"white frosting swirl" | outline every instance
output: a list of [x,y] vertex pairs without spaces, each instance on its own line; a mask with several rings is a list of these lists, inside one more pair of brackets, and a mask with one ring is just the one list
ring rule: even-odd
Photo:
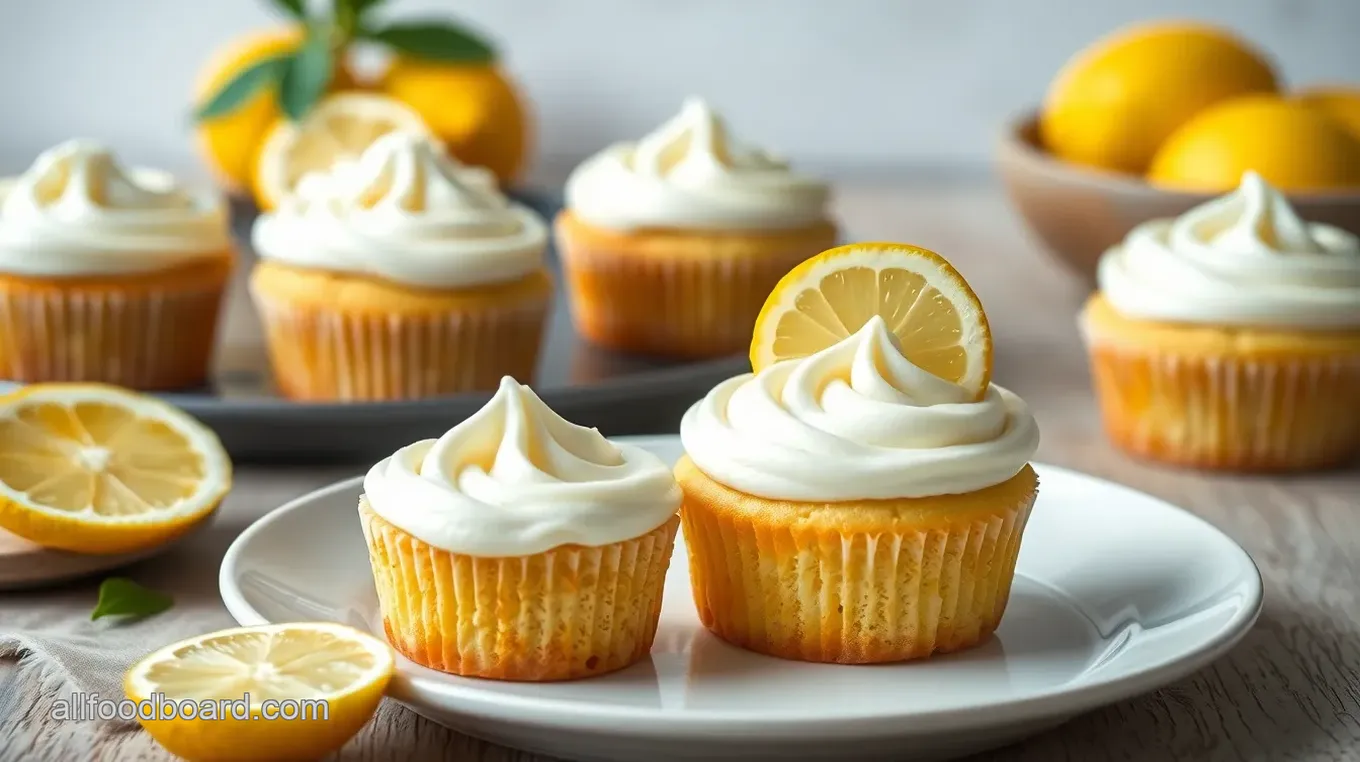
[[408,285],[441,288],[459,288],[512,281],[541,267],[548,237],[546,224],[532,210],[511,202],[499,192],[494,175],[485,169],[462,166],[424,136],[395,131],[376,140],[355,162],[340,162],[328,172],[308,174],[274,212],[259,217],[253,231],[253,245],[261,257],[296,266],[373,276]]
[[701,99],[687,99],[680,114],[637,143],[618,143],[586,161],[571,174],[566,185],[566,206],[585,222],[611,229],[668,228],[712,230],[758,230],[799,228],[828,220],[829,188],[824,182],[792,172],[788,164],[764,152],[739,148],[730,140],[724,121]]
[[1035,452],[1039,439],[1038,427],[1024,402],[1014,394],[992,384],[979,402],[964,388],[926,372],[903,356],[882,318],[875,316],[853,335],[816,355],[777,363],[755,375],[740,375],[718,385],[682,418],[681,436],[686,452],[698,468],[717,481],[742,492],[766,498],[799,501],[835,501],[910,498],[971,492],[1004,482],[1020,471]]
[[227,212],[219,197],[211,193],[193,194],[178,186],[170,175],[155,170],[123,168],[106,147],[92,141],[72,140],[43,152],[23,175],[0,181],[0,272],[43,277],[131,274],[158,271],[228,252],[231,248]]
[[659,458],[636,446],[611,442],[594,429],[577,426],[559,417],[529,388],[506,376],[489,404],[437,440],[424,440],[406,447],[372,467],[363,483],[371,510],[389,522],[429,544],[456,553],[485,557],[533,555],[568,543],[596,547],[641,536],[664,524],[680,508],[681,494],[669,468]]
[[1174,220],[1153,220],[1134,229],[1122,243],[1104,254],[1097,270],[1101,290],[1117,311],[1137,318],[1176,322],[1310,329],[1360,328],[1360,238],[1336,227],[1302,222],[1286,198],[1253,172],[1247,172],[1235,192],[1198,206]]

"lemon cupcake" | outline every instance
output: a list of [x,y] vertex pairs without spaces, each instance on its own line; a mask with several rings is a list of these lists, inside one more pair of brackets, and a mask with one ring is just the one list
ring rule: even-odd
[[[976,298],[949,264],[931,252],[904,246],[855,245],[828,252],[790,273],[771,297],[756,332],[751,358],[757,371],[722,382],[686,413],[680,427],[685,454],[675,471],[685,496],[682,514],[695,600],[702,622],[718,636],[742,648],[785,658],[817,662],[868,663],[915,659],[974,646],[996,629],[1006,608],[1022,534],[1038,491],[1037,475],[1028,464],[1040,437],[1034,419],[1020,397],[990,383],[990,333]],[[875,297],[878,313],[864,311],[865,297]]]
[[743,351],[764,298],[780,277],[796,264],[834,244],[838,232],[828,213],[829,190],[825,183],[793,172],[787,164],[762,152],[740,148],[731,141],[723,121],[701,100],[689,99],[678,116],[639,142],[615,144],[575,169],[566,186],[566,208],[555,221],[555,233],[571,299],[572,316],[580,334],[612,349],[684,357],[718,356]]
[[253,233],[254,246],[262,261],[251,274],[250,289],[263,322],[276,384],[285,395],[300,400],[396,400],[493,389],[502,375],[532,376],[552,292],[552,281],[543,263],[548,227],[535,213],[501,196],[491,172],[459,165],[425,137],[397,131],[375,141],[356,162],[339,164],[329,173],[308,175],[278,209],[257,219]]
[[631,445],[610,442],[595,430],[576,426],[559,417],[527,387],[506,376],[488,405],[441,437],[412,444],[374,466],[366,476],[359,507],[387,637],[396,649],[418,664],[459,675],[519,681],[549,681],[589,677],[623,668],[648,656],[656,632],[665,576],[679,523],[680,492],[667,466],[650,453]]
[[45,151],[23,175],[0,181],[0,378],[25,382],[74,381],[108,383],[141,390],[163,390],[198,386],[206,383],[221,299],[233,266],[227,211],[217,195],[191,193],[162,171],[123,168],[107,148],[92,141],[74,140]]
[[1339,464],[1360,455],[1360,238],[1337,228],[1301,221],[1286,199],[1254,173],[1245,174],[1238,190],[1189,211],[1179,218],[1152,221],[1137,228],[1103,256],[1098,269],[1099,291],[1088,301],[1079,320],[1088,347],[1095,390],[1106,430],[1115,444],[1138,456],[1193,467],[1258,471],[1303,469]]

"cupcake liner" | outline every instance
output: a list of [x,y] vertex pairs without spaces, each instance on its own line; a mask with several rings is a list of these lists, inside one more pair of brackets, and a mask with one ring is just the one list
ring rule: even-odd
[[285,396],[301,400],[401,400],[494,389],[505,374],[524,379],[533,378],[549,305],[548,299],[519,300],[508,304],[421,314],[350,314],[268,296],[255,289],[252,294],[262,320],[276,385]]
[[824,224],[801,236],[703,235],[640,239],[638,251],[629,248],[630,239],[616,236],[601,239],[581,232],[582,223],[559,219],[556,229],[557,249],[562,257],[573,321],[579,333],[593,342],[616,350],[685,357],[711,357],[746,352],[758,313],[778,281],[794,266],[835,244],[835,228]]
[[[754,508],[732,511],[727,488],[694,487],[697,470],[678,470],[686,496],[682,516],[696,605],[703,624],[722,639],[749,650],[789,659],[850,664],[901,661],[960,650],[978,644],[997,628],[1007,605],[1023,531],[1036,495],[1032,469],[1016,476],[1017,488],[997,492],[1000,502],[991,508],[963,510],[951,518],[947,509],[913,529],[911,521],[884,521],[879,529],[834,528],[834,522],[770,521],[768,513]],[[843,511],[848,503],[811,507],[815,511]],[[880,503],[872,510],[893,512]],[[748,495],[736,499],[761,501]]]
[[128,280],[128,288],[120,288],[116,279],[106,283],[14,280],[0,282],[0,378],[22,382],[83,382],[106,383],[144,391],[183,389],[206,384],[221,302],[230,270],[229,265],[188,278],[168,277],[162,285],[153,276]]
[[1198,356],[1093,340],[1088,336],[1093,382],[1105,429],[1116,446],[1141,457],[1192,467],[1250,471],[1302,470],[1336,465],[1360,456],[1360,355],[1312,356]]
[[558,681],[598,675],[621,669],[647,657],[656,634],[666,573],[680,519],[678,515],[644,536],[599,547],[565,546],[532,556],[483,558],[449,552],[429,545],[381,519],[361,497],[359,509],[388,641],[403,655],[421,665],[458,675],[517,681]]

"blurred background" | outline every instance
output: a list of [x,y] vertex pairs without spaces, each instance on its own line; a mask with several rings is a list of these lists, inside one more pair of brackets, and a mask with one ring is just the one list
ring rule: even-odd
[[[1080,0],[718,0],[391,0],[378,13],[399,16],[454,16],[498,41],[506,69],[520,82],[537,116],[536,154],[526,175],[531,182],[557,183],[574,163],[611,140],[640,136],[674,112],[683,96],[696,93],[712,100],[741,134],[825,174],[865,177],[922,168],[961,167],[985,170],[1001,122],[1037,102],[1062,62],[1094,39],[1128,22],[1159,17],[1188,17],[1221,23],[1273,54],[1287,83],[1360,81],[1355,35],[1360,26],[1360,2],[1341,0],[1143,0],[1136,2],[1091,2]],[[11,1],[0,34],[0,97],[9,115],[0,131],[0,170],[19,172],[43,149],[74,134],[106,140],[132,163],[156,164],[194,179],[208,176],[194,153],[189,115],[194,78],[210,52],[235,36],[282,21],[262,0],[45,0],[38,2]]]

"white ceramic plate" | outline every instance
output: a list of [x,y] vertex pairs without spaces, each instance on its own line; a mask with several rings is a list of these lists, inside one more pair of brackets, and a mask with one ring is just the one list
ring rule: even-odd
[[188,533],[157,547],[133,553],[110,555],[83,554],[45,548],[0,529],[0,591],[22,590],[56,585],[99,574],[111,572],[125,566],[163,553],[207,526],[212,519],[209,515]]
[[[424,716],[474,736],[559,757],[593,760],[845,759],[941,759],[996,747],[1063,722],[1078,713],[1158,687],[1203,667],[1233,646],[1253,625],[1263,600],[1259,575],[1248,555],[1221,532],[1191,514],[1136,491],[1060,468],[1040,465],[1040,497],[1024,539],[1009,608],[996,636],[972,651],[915,663],[869,666],[816,665],[745,653],[704,631],[693,608],[684,551],[679,545],[668,577],[660,627],[650,661],[598,679],[552,684],[518,684],[454,677],[401,660],[389,694]],[[226,606],[241,624],[330,619],[382,633],[356,506],[362,483],[355,478],[312,493],[267,515],[240,535],[224,557],[219,583]],[[633,438],[667,460],[680,455],[677,437]]]

